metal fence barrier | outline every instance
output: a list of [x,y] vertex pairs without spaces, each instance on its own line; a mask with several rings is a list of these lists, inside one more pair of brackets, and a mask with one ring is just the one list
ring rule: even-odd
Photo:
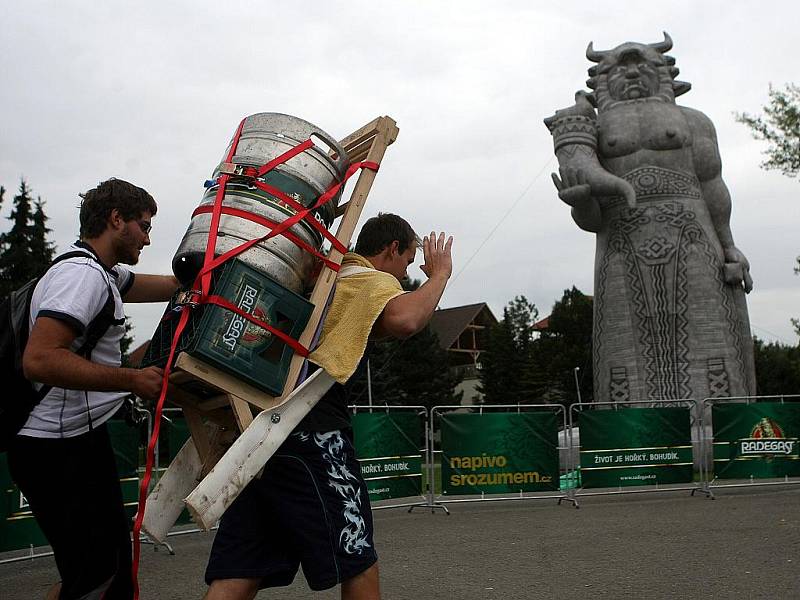
[[[565,491],[569,472],[560,468],[559,455],[569,449],[559,444],[559,431],[566,428],[566,412],[563,406],[551,404],[507,405],[486,405],[471,409],[456,405],[435,406],[431,409],[429,430],[431,453],[429,472],[430,506],[436,507],[457,503],[491,501],[552,499],[575,503]],[[435,484],[434,475],[437,465],[440,476],[440,493],[434,496]],[[441,451],[435,452],[437,435]],[[434,460],[434,454],[440,457],[438,465]],[[469,498],[450,499],[462,495]]]
[[800,484],[800,395],[796,394],[770,396],[750,396],[723,398],[705,398],[702,403],[703,413],[708,424],[704,431],[704,456],[708,458],[709,467],[705,472],[703,483],[705,491],[713,496],[713,489],[758,486],[791,485]]

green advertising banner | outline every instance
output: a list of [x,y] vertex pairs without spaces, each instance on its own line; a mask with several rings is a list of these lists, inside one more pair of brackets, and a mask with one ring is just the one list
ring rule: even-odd
[[[6,453],[0,453],[0,552],[46,545],[47,541],[37,524],[24,497],[11,479],[7,464]],[[131,517],[135,514],[138,497],[138,457],[139,435],[138,429],[130,427],[123,421],[112,420],[107,423],[120,477],[120,483],[127,514]]]
[[615,410],[589,410],[580,412],[580,462],[582,487],[587,488],[651,485],[683,483],[693,481],[693,459],[690,428],[690,413],[688,407],[666,407],[662,408],[626,408]]
[[798,441],[800,434],[800,403],[774,403],[760,402],[753,404],[716,404],[712,406],[714,475],[718,478],[733,479],[792,477],[800,476],[800,445]]
[[559,489],[558,425],[556,412],[550,411],[519,413],[447,414],[441,415],[442,493],[448,495],[513,493],[535,491],[553,491]]
[[352,420],[355,442],[356,453],[368,488],[370,501],[417,496],[422,494],[422,460],[420,449],[423,439],[420,416],[416,413],[392,411],[390,412],[363,412],[353,415]]

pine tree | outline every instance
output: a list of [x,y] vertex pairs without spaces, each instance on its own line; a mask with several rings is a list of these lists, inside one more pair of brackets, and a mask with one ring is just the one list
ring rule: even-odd
[[481,354],[481,367],[478,373],[479,383],[476,390],[483,395],[483,402],[487,404],[505,404],[516,403],[518,394],[517,379],[519,372],[512,364],[518,356],[511,324],[507,317],[508,309],[504,309],[504,318],[489,329],[486,349]]
[[[51,232],[46,226],[47,217],[44,212],[44,205],[40,197],[34,204],[31,199],[31,190],[22,178],[18,194],[13,199],[13,208],[8,219],[12,221],[11,230],[0,235],[0,297],[4,297],[26,283],[31,279],[42,275],[49,265],[53,257],[53,244],[47,241],[47,234]],[[2,203],[2,194],[0,194],[0,203]]]
[[592,358],[592,299],[574,287],[565,291],[561,299],[555,303],[548,321],[548,327],[532,345],[527,371],[535,367],[541,375],[536,381],[539,386],[539,393],[548,397],[548,401],[568,405],[578,401],[578,395],[575,386],[575,367],[578,367],[578,379],[581,401],[591,403],[593,396]]
[[19,192],[13,199],[13,208],[9,217],[12,222],[12,228],[6,233],[2,234],[2,245],[3,251],[0,257],[0,293],[4,297],[12,291],[20,287],[31,278],[28,259],[33,233],[30,191],[24,180],[21,180]]
[[54,244],[47,240],[48,235],[52,230],[47,227],[46,223],[48,219],[44,212],[44,204],[39,196],[34,206],[35,210],[32,222],[32,232],[30,252],[31,267],[30,268],[33,273],[40,274],[45,272],[52,261],[54,257]]
[[536,307],[523,296],[517,296],[504,308],[503,319],[489,330],[486,350],[481,355],[481,368],[479,372],[480,385],[477,390],[483,394],[485,404],[506,404],[529,403],[533,401],[532,391],[524,374],[533,341],[533,324],[538,314]]

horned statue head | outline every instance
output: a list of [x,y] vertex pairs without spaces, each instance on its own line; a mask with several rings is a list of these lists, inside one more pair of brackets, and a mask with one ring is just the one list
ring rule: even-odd
[[588,70],[589,78],[586,85],[594,91],[593,95],[600,110],[618,102],[651,97],[672,103],[677,96],[689,91],[691,84],[675,80],[679,72],[674,58],[665,54],[672,48],[672,41],[669,35],[664,31],[664,41],[650,44],[626,42],[610,50],[600,51],[595,50],[591,41],[585,54],[589,60],[597,64]]

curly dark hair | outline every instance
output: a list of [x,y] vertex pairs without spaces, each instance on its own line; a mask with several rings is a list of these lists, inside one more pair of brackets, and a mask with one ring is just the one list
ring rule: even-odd
[[387,213],[380,213],[375,217],[368,219],[362,227],[356,242],[355,252],[366,257],[378,255],[395,240],[399,242],[398,252],[404,252],[412,245],[416,246],[420,245],[420,240],[408,222],[395,214]]
[[138,219],[145,211],[155,216],[157,209],[155,201],[147,191],[123,180],[112,178],[101,183],[95,188],[79,195],[82,199],[80,210],[80,238],[95,238],[102,234],[106,227],[108,218],[113,209],[117,209],[124,221]]

